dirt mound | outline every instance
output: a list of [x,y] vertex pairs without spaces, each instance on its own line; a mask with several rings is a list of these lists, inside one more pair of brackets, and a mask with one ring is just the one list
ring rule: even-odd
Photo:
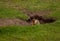
[[39,24],[52,23],[56,21],[55,18],[45,18],[42,16],[34,15],[36,16],[33,16],[26,20],[24,20],[16,18],[0,18],[0,26],[4,26],[15,25],[29,25],[34,24],[32,25],[39,23]]
[[15,25],[28,25],[30,24],[25,21],[15,18],[4,18],[6,19],[2,18],[0,20],[0,26],[4,26]]
[[52,23],[56,21],[54,18],[45,18],[42,16],[34,15],[36,16],[31,16],[29,19],[25,20],[20,19],[16,18],[0,18],[0,26],[4,26],[15,25],[30,25],[33,24],[31,25],[38,24],[43,24],[48,23]]
[[31,11],[27,9],[20,9],[22,12],[29,16],[39,15],[40,16],[44,16],[48,15],[52,13],[52,10],[48,9],[46,10],[34,11],[36,12],[32,11]]

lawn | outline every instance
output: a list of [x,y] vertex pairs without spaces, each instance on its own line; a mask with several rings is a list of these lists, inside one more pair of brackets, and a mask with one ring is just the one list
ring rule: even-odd
[[[21,26],[14,25],[10,26],[4,26],[2,27],[1,25],[0,30],[0,41],[60,41],[60,0],[8,0],[10,1],[6,0],[0,0],[0,18],[15,18],[20,17],[18,18],[26,19],[28,16],[24,14],[24,13],[19,10],[15,8],[13,8],[16,4],[17,5],[20,7],[28,9],[32,11],[37,11],[42,10],[51,9],[52,10],[52,14],[48,15],[51,16],[56,17],[56,22],[48,24],[41,24],[37,25],[25,26],[21,25]],[[11,6],[9,6],[10,3]],[[14,6],[12,6],[13,4]]]

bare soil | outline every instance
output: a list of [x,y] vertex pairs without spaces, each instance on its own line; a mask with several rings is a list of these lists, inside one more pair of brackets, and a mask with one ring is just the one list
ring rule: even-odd
[[15,18],[4,18],[6,19],[2,18],[0,20],[0,26],[4,26],[15,25],[29,25],[29,23],[25,21]]
[[49,9],[36,11],[31,11],[27,9],[20,9],[20,11],[21,11],[30,17],[31,16],[37,15],[40,16],[44,16],[48,15],[52,13],[52,10]]

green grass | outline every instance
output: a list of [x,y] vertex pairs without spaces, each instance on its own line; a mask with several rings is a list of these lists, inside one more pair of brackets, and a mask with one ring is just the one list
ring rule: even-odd
[[15,9],[16,8],[10,7],[6,4],[12,3],[10,4],[12,4],[20,6],[20,7],[28,9],[32,11],[44,10],[51,9],[52,10],[52,14],[48,15],[51,16],[58,18],[56,20],[56,22],[49,24],[43,24],[31,26],[12,26],[0,27],[0,41],[60,41],[60,0],[22,0],[24,1],[20,0],[10,0],[7,2],[4,0],[0,0],[0,18],[19,18],[26,19],[27,17],[25,14],[20,11]]
[[10,8],[0,8],[0,18],[20,18],[24,19],[28,18],[27,15],[26,15],[23,13],[14,9]]
[[[59,37],[60,31],[60,25],[59,24],[55,25],[57,24],[44,24],[46,25],[42,25],[28,26],[12,26],[4,27],[0,28],[0,41],[59,41],[60,39],[60,35]],[[58,26],[57,27],[57,25],[58,25]]]

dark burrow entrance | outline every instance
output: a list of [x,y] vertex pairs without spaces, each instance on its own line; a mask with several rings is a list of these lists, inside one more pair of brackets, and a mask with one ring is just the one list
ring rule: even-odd
[[33,16],[32,16],[26,20],[28,23],[35,24],[41,24],[52,23],[56,21],[56,19],[52,17],[48,18],[46,18],[42,16],[35,15]]

